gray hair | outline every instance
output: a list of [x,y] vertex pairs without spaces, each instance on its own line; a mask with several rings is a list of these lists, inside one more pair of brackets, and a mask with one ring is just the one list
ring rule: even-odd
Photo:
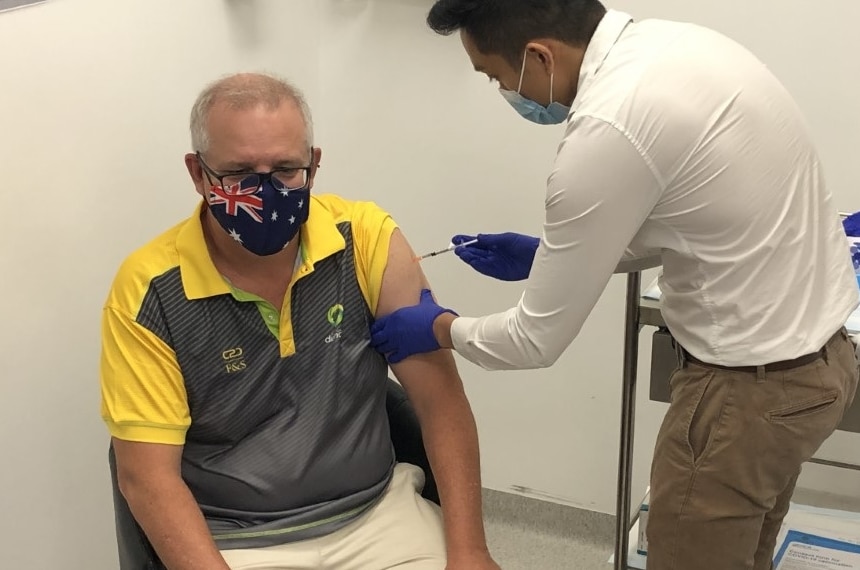
[[192,147],[195,152],[207,152],[210,141],[207,122],[209,113],[215,104],[222,101],[226,102],[231,108],[242,109],[259,105],[275,108],[284,102],[291,101],[300,109],[305,123],[307,143],[309,147],[313,147],[313,123],[310,109],[301,91],[287,81],[273,75],[260,73],[242,73],[224,77],[208,85],[199,95],[192,109],[190,120]]

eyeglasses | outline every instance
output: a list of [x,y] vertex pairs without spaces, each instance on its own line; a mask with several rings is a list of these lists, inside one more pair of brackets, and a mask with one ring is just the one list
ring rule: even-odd
[[216,179],[221,187],[228,193],[236,195],[245,195],[257,193],[264,183],[269,179],[277,190],[297,190],[306,188],[310,178],[311,166],[286,168],[277,168],[265,173],[253,172],[244,172],[218,173],[208,166],[202,158],[200,152],[196,152],[196,156],[210,184],[214,185],[212,178]]

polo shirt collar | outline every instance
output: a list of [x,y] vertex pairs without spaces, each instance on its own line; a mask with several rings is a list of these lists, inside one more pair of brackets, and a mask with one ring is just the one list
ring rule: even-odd
[[[205,210],[205,203],[201,200],[191,218],[188,219],[178,233],[176,243],[185,296],[190,300],[200,299],[232,293],[230,287],[213,263],[204,237],[202,220]],[[300,251],[302,258],[303,274],[312,271],[314,264],[344,249],[345,242],[330,212],[312,194],[308,219],[300,230]]]

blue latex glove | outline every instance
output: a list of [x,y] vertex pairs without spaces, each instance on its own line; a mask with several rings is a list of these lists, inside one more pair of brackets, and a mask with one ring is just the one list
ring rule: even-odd
[[478,234],[477,237],[466,235],[457,235],[452,238],[452,243],[457,244],[476,239],[477,243],[467,246],[454,248],[455,254],[477,271],[485,275],[506,281],[516,281],[528,278],[539,242],[539,238],[511,232],[497,234]]
[[458,314],[453,311],[442,307],[435,302],[429,289],[424,289],[421,293],[419,304],[399,309],[392,313],[376,320],[371,326],[371,345],[379,352],[386,356],[389,363],[395,364],[406,358],[415,354],[435,351],[441,348],[433,332],[433,324],[436,318],[444,313]]
[[860,237],[860,211],[849,216],[843,220],[843,224],[846,234],[850,237]]

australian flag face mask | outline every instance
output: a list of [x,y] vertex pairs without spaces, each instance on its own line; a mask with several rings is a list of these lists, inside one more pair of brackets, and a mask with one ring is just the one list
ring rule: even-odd
[[281,251],[297,234],[308,218],[310,193],[306,176],[302,187],[290,188],[278,178],[278,173],[265,174],[250,174],[231,185],[214,185],[210,187],[207,201],[213,216],[229,235],[249,251],[259,256],[268,256]]

